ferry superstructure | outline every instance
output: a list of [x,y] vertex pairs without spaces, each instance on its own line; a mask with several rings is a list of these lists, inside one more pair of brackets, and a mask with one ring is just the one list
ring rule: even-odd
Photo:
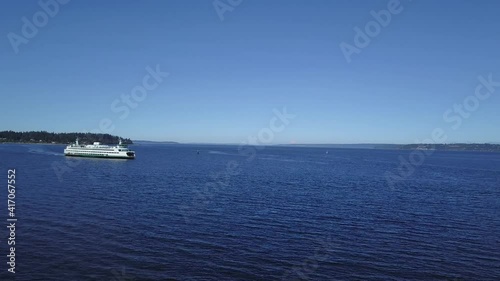
[[115,146],[104,145],[99,142],[96,142],[92,145],[83,145],[79,144],[78,138],[75,143],[67,146],[64,150],[64,154],[67,156],[90,157],[109,158],[131,159],[135,159],[135,152],[129,149],[128,146],[122,143],[121,139],[119,140],[119,144]]

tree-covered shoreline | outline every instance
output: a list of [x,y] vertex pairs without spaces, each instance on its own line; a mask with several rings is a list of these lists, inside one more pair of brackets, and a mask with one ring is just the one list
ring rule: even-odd
[[[78,133],[74,132],[68,133],[58,133],[43,131],[28,131],[24,132],[6,131],[0,131],[0,143],[39,143],[62,144],[67,144],[75,142],[76,138],[78,138],[81,144],[91,144],[94,142],[100,142],[103,144],[117,144],[120,137],[108,134],[84,133]],[[131,140],[127,138],[121,138],[124,144],[134,144]]]

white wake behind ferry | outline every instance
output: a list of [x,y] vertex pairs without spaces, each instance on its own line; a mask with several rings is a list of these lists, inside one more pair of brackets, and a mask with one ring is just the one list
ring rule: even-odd
[[92,157],[108,158],[135,159],[135,152],[129,149],[127,145],[123,144],[120,138],[119,144],[115,146],[103,145],[95,141],[93,145],[80,145],[78,139],[77,139],[75,143],[69,145],[65,148],[64,153],[67,156]]

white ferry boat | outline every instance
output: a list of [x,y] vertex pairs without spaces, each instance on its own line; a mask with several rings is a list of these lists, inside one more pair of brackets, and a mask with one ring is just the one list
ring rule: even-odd
[[133,159],[135,158],[135,152],[129,149],[127,145],[122,144],[121,138],[118,145],[114,146],[104,145],[100,144],[100,142],[96,142],[92,145],[80,145],[77,138],[76,143],[68,145],[65,149],[63,153],[67,156],[92,157],[110,158]]

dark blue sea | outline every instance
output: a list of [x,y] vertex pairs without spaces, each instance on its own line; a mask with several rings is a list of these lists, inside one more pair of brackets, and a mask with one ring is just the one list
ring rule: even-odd
[[[255,154],[240,154],[237,146],[193,145],[133,145],[138,157],[134,160],[65,158],[62,145],[34,145],[4,144],[0,146],[1,210],[0,280],[395,280],[500,280],[500,153],[460,152],[437,151],[413,162],[410,168],[401,165],[401,157],[408,160],[411,151],[393,150],[283,147],[272,146],[257,150]],[[16,168],[15,274],[8,272],[9,264],[7,192],[7,170]],[[388,184],[387,173],[399,175]]]

